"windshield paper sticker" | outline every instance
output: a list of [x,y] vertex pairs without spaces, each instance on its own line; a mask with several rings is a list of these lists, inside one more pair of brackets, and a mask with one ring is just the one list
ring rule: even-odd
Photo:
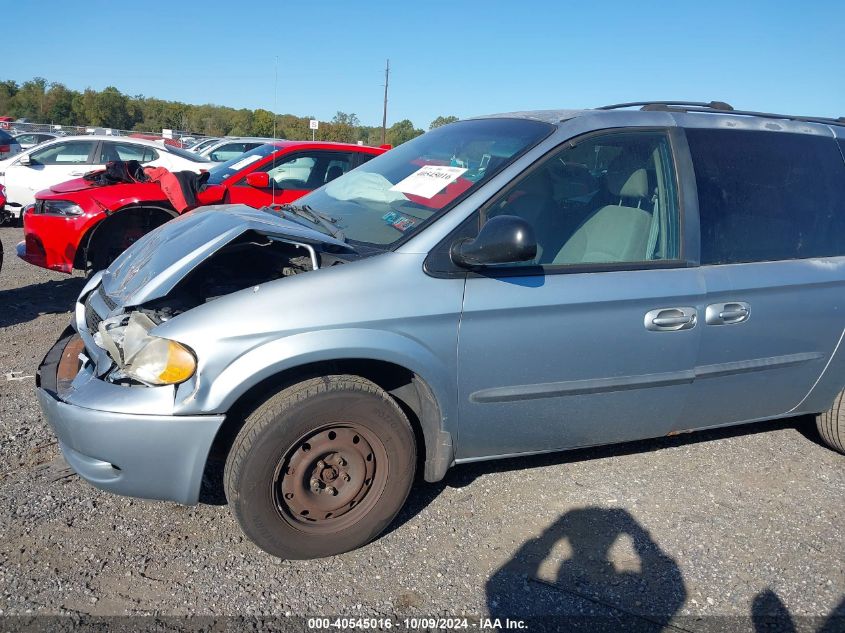
[[392,211],[385,214],[382,218],[385,222],[402,232],[404,232],[413,227],[417,222],[413,219]]
[[263,157],[256,155],[252,155],[254,156],[249,156],[229,166],[229,169],[237,171],[248,165],[261,159]]
[[434,165],[426,165],[393,186],[390,190],[418,196],[429,199],[436,195],[447,186],[459,178],[468,169],[461,167]]

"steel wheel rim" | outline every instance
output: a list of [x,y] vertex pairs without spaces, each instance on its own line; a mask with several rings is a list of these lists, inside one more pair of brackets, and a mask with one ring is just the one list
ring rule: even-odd
[[276,467],[272,483],[272,493],[277,511],[284,520],[298,530],[311,533],[324,533],[340,531],[356,523],[372,509],[384,491],[388,472],[388,460],[386,450],[380,439],[368,429],[353,423],[334,423],[310,432],[299,438],[283,455]]

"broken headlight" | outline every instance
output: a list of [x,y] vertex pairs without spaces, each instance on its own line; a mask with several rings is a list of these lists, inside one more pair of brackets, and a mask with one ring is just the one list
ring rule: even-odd
[[131,378],[149,385],[169,385],[183,382],[192,376],[196,369],[196,358],[191,350],[178,342],[150,335],[149,331],[156,326],[155,322],[143,313],[134,312],[129,315],[123,315],[104,320],[100,324],[94,338],[96,343],[107,351],[122,373]]

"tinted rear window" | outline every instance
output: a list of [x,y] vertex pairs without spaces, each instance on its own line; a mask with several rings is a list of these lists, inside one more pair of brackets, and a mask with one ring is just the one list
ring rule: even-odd
[[845,163],[837,145],[832,139],[819,136],[770,132],[700,129],[686,130],[696,175],[701,223],[701,263],[707,264],[780,260],[845,255]]

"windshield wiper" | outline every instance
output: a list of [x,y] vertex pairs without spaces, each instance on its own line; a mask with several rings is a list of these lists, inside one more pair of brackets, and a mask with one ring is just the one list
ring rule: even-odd
[[280,210],[284,213],[289,212],[294,215],[310,221],[323,227],[329,232],[331,236],[341,241],[346,242],[346,237],[342,230],[335,225],[336,219],[313,209],[307,205],[286,204],[281,206]]

